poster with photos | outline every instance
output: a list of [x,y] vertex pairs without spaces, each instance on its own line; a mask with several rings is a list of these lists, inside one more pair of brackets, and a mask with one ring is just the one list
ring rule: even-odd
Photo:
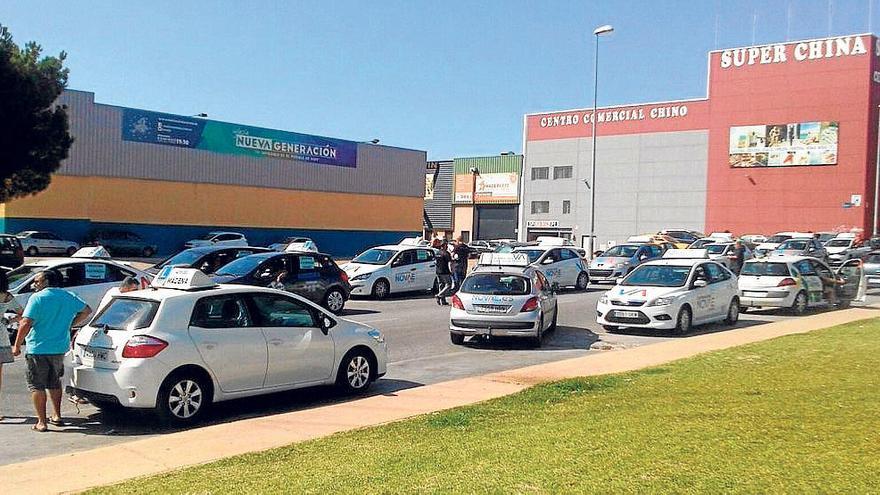
[[837,165],[839,123],[829,121],[730,127],[729,158],[729,166],[736,168]]

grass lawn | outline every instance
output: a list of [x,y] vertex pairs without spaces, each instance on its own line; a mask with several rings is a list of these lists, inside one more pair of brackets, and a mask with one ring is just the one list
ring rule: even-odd
[[509,397],[394,424],[352,432],[101,489],[97,493],[367,493],[458,492],[526,493],[569,492],[813,493],[817,492],[866,493],[880,490],[880,321],[876,319],[718,352],[639,372],[565,381],[536,387]]

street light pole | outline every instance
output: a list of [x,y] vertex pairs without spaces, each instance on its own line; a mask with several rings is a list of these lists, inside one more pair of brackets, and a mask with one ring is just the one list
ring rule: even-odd
[[594,72],[594,87],[593,110],[591,116],[591,135],[592,139],[591,154],[591,177],[589,186],[590,192],[590,219],[589,242],[589,251],[588,256],[592,257],[592,254],[595,250],[595,214],[596,168],[596,146],[597,140],[596,129],[597,119],[596,121],[598,86],[598,69],[599,37],[603,34],[607,34],[613,32],[613,27],[609,25],[604,25],[594,29],[595,41]]

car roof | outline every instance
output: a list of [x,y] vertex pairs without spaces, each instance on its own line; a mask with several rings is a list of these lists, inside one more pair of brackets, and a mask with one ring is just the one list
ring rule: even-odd
[[697,264],[705,262],[710,262],[711,260],[704,258],[666,258],[658,260],[650,261],[639,266],[689,266],[691,267]]
[[240,293],[282,293],[290,295],[291,293],[265,287],[235,284],[219,284],[213,287],[199,289],[187,290],[164,288],[147,288],[116,295],[114,297],[145,299],[157,301],[173,298],[190,298],[194,299],[206,296],[210,296]]
[[793,263],[798,262],[804,260],[812,260],[821,261],[816,258],[808,256],[794,255],[774,255],[762,258],[757,258],[751,259],[746,261],[746,263],[763,262],[776,262]]
[[210,235],[232,234],[237,235],[243,236],[245,235],[239,232],[229,231],[211,231],[207,233]]
[[530,266],[521,267],[517,266],[487,265],[477,265],[471,272],[471,274],[479,273],[484,274],[486,273],[508,275],[513,275],[529,277],[536,270]]

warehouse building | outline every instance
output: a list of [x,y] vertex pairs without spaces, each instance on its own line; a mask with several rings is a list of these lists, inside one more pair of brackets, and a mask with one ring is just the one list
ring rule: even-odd
[[67,106],[75,142],[47,191],[0,205],[0,228],[8,234],[30,229],[48,230],[78,242],[94,229],[127,229],[158,246],[160,255],[178,251],[184,242],[213,230],[229,230],[245,233],[251,245],[267,245],[289,236],[310,236],[322,251],[338,256],[350,256],[369,246],[399,242],[402,238],[421,235],[423,214],[423,175],[426,164],[426,152],[154,112],[95,103],[93,93],[67,90],[58,102]]
[[472,240],[516,239],[520,199],[520,179],[522,171],[523,156],[511,152],[495,156],[454,158],[454,190],[452,199],[455,237],[461,236],[466,243]]
[[[876,188],[878,111],[880,100],[880,62],[877,37],[863,34],[714,51],[709,53],[708,89],[706,98],[599,108],[597,114],[595,234],[598,247],[625,240],[628,236],[668,228],[686,228],[707,232],[728,230],[739,235],[793,230],[877,232]],[[586,247],[590,230],[589,183],[592,148],[592,108],[525,115],[524,120],[524,147],[525,161],[520,239],[533,239],[540,235],[563,235]]]

